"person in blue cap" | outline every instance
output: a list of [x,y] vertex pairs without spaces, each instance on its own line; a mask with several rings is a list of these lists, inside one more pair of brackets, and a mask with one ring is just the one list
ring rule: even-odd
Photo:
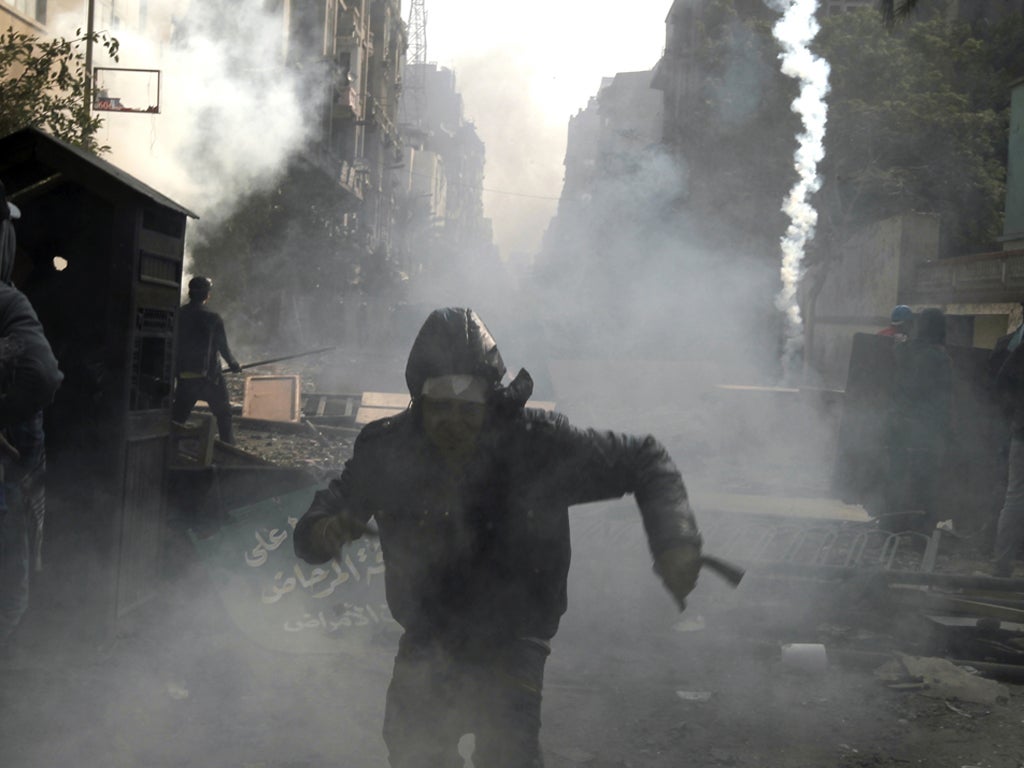
[[893,337],[896,342],[904,342],[909,339],[913,329],[914,316],[913,311],[908,305],[898,305],[892,311],[890,317],[890,325],[878,332],[878,336],[884,336]]

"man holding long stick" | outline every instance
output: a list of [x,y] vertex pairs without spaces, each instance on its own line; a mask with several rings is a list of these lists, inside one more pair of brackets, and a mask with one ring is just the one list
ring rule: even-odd
[[229,349],[223,321],[220,315],[205,308],[213,285],[209,278],[197,275],[188,282],[189,301],[179,309],[177,321],[176,387],[172,410],[172,420],[184,424],[198,400],[205,400],[216,418],[220,440],[230,444],[234,443],[229,394],[220,366],[219,358],[223,358],[231,372],[238,373],[242,368]]

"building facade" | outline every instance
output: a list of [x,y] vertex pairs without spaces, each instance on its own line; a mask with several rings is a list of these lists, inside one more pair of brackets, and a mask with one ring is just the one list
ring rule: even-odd
[[482,197],[485,159],[485,147],[474,126],[465,116],[462,96],[457,90],[455,72],[432,63],[409,63],[406,70],[401,106],[402,164],[394,172],[395,189],[401,200],[402,216],[397,232],[402,241],[406,269],[410,275],[430,278],[432,272],[448,277],[467,273],[498,258],[492,238],[491,221],[484,216]]
[[[70,35],[77,27],[84,31],[88,28],[88,0],[0,0],[0,30],[11,28],[18,32],[43,36]],[[119,31],[148,32],[161,25],[166,26],[168,22],[167,12],[154,13],[146,0],[94,0],[93,24],[95,31],[103,31],[115,34]]]
[[319,114],[310,116],[320,128],[304,154],[309,166],[335,180],[339,191],[348,202],[344,225],[351,235],[351,245],[369,253],[391,249],[391,234],[394,228],[395,202],[389,171],[402,159],[397,125],[403,61],[408,40],[397,0],[272,0],[271,9],[280,15],[284,37],[284,57],[288,66],[311,73],[309,103],[318,106]]

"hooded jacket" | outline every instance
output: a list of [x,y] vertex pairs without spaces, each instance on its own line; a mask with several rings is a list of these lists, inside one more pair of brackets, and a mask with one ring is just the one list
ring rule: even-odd
[[[524,371],[507,388],[500,385],[506,369],[494,341],[473,310],[450,308],[436,311],[427,319],[410,352],[406,378],[414,402],[404,413],[368,424],[357,437],[352,457],[327,489],[320,491],[294,531],[295,554],[310,563],[325,563],[334,553],[325,551],[312,533],[315,521],[339,513],[364,523],[375,516],[386,567],[386,596],[393,617],[409,632],[457,639],[531,637],[551,639],[567,606],[566,585],[571,552],[568,507],[581,503],[616,498],[631,492],[636,495],[652,554],[700,539],[682,478],[663,446],[654,438],[572,427],[563,415],[523,407],[531,389]],[[449,374],[477,374],[492,383],[489,413],[474,455],[460,479],[449,478],[444,461],[422,430],[419,393],[426,378]]]
[[26,296],[11,283],[16,258],[16,239],[13,224],[9,217],[8,206],[0,188],[0,300],[0,429],[30,418],[41,409],[51,403],[63,377],[38,317]]

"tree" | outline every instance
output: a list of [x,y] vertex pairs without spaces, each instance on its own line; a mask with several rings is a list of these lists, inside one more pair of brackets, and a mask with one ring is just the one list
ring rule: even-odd
[[1024,28],[1019,17],[981,29],[940,18],[899,28],[889,34],[878,34],[873,12],[849,13],[827,21],[817,42],[818,52],[832,63],[826,155],[821,168],[825,183],[818,201],[822,216],[822,233],[841,243],[852,227],[909,211],[941,213],[945,256],[998,248],[1004,191],[1010,81],[1024,69],[1024,54],[1020,46]]
[[227,219],[200,227],[192,252],[192,271],[213,277],[218,308],[230,318],[233,336],[239,344],[266,345],[278,349],[289,345],[335,342],[340,334],[343,301],[359,301],[369,296],[390,295],[400,282],[396,264],[384,249],[371,249],[369,234],[357,224],[352,200],[329,175],[296,156],[282,178],[270,189],[257,191],[248,196]]
[[881,0],[879,7],[886,25],[891,27],[898,21],[906,20],[913,13],[917,6],[919,0]]
[[[83,49],[90,37],[77,29],[75,38],[44,39],[9,28],[0,37],[0,135],[5,135],[28,126],[35,126],[56,137],[97,153],[107,151],[108,147],[99,145],[95,138],[102,124],[101,116],[91,114],[85,102],[89,74],[85,70]],[[114,61],[118,61],[119,41],[102,33],[92,33],[92,43],[101,46]]]

